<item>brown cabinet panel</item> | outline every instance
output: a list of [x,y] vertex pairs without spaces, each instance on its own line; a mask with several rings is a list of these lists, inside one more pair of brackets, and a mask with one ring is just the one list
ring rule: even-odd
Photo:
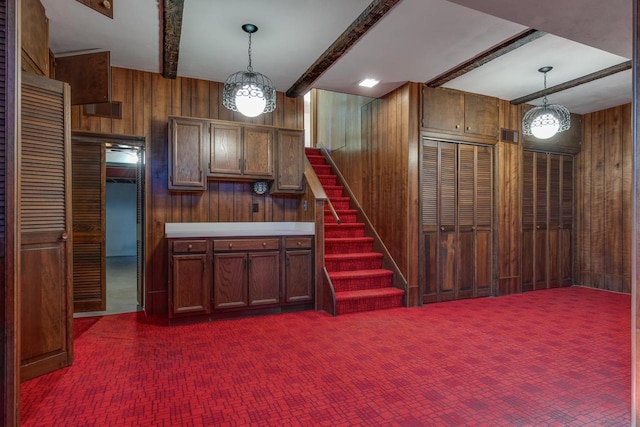
[[422,126],[427,130],[442,131],[452,133],[462,133],[464,124],[464,97],[462,92],[441,88],[436,89],[423,86],[423,115]]
[[214,309],[244,307],[248,306],[247,271],[247,258],[246,253],[227,253],[223,254],[214,254],[214,272],[213,276],[214,290]]
[[277,250],[280,246],[280,240],[276,238],[264,238],[260,239],[256,238],[257,239],[236,239],[214,240],[213,247],[214,245],[214,251],[244,251],[269,250]]
[[292,250],[285,253],[285,302],[289,303],[302,302],[308,302],[313,300],[313,252],[310,250]]
[[202,253],[207,251],[207,240],[200,239],[198,240],[180,240],[172,242],[173,246],[173,253]]
[[243,159],[242,142],[242,129],[241,125],[211,123],[209,128],[210,130],[210,145],[209,174],[238,175],[242,175],[242,163]]
[[439,223],[443,226],[454,226],[456,222],[456,210],[457,198],[456,183],[457,179],[456,164],[456,144],[442,142],[440,145],[440,161],[438,202],[440,209]]
[[313,237],[289,237],[284,239],[285,241],[285,249],[308,249],[312,248],[313,241]]
[[248,176],[262,178],[273,178],[273,145],[274,135],[273,130],[269,128],[253,127],[246,126],[243,130],[243,175]]
[[248,254],[248,282],[249,304],[251,306],[270,304],[277,304],[280,300],[280,252],[256,252]]
[[457,236],[457,273],[456,278],[457,284],[456,288],[457,292],[456,298],[468,298],[473,296],[475,280],[475,234],[470,228],[466,231],[460,230]]
[[45,13],[45,9],[39,0],[21,0],[21,26],[22,69],[30,73],[46,77],[50,77],[49,62],[49,21]]
[[438,285],[439,281],[438,276],[438,266],[439,264],[437,256],[438,237],[438,233],[434,231],[430,232],[425,232],[423,236],[424,240],[424,251],[423,266],[424,276],[422,281],[423,283],[423,298],[424,302],[431,302],[436,301],[438,290]]
[[499,112],[499,101],[495,98],[469,93],[464,93],[464,115],[465,123],[464,132],[467,134],[477,135],[498,141],[499,136],[499,126],[498,122]]
[[[440,284],[439,293],[440,298],[445,299],[451,299],[455,290],[455,283],[456,279],[455,275],[456,269],[456,237],[455,232],[440,232],[439,265],[441,272],[438,283]],[[446,294],[452,294],[447,298]]]
[[475,283],[477,295],[475,296],[486,296],[491,294],[492,274],[492,240],[493,234],[491,230],[477,230],[475,237],[475,259],[474,264],[476,267],[476,272]]
[[180,190],[205,190],[205,177],[203,171],[204,123],[202,120],[182,118],[174,118],[169,121],[169,134],[170,147],[169,154],[169,189]]
[[421,180],[422,178],[422,227],[436,226],[438,222],[438,144],[436,141],[425,140],[423,144]]
[[299,131],[278,130],[277,135],[277,148],[276,171],[274,185],[271,191],[272,194],[283,193],[290,193],[294,194],[301,193],[303,189],[304,157],[304,131]]
[[172,283],[170,297],[170,315],[175,316],[187,314],[206,314],[210,312],[210,286],[208,262],[208,258],[206,254],[181,254],[172,256],[171,264],[172,272]]
[[462,141],[471,142],[477,142],[495,144],[499,138],[499,100],[496,98],[444,88],[430,88],[423,85],[422,100],[422,126],[424,131],[441,138],[440,134],[449,134]]

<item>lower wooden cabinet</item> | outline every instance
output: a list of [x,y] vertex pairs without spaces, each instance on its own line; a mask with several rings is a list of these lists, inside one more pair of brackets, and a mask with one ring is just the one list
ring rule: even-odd
[[199,239],[169,239],[170,259],[169,286],[169,318],[221,314],[246,310],[267,309],[281,310],[290,307],[312,304],[314,300],[313,264],[314,256],[312,236],[270,237],[265,238]]
[[312,238],[289,238],[285,239],[285,302],[289,303],[296,302],[306,302],[313,301],[313,261]]
[[204,240],[181,240],[172,242],[170,255],[169,298],[169,316],[174,317],[186,315],[206,314],[210,313],[210,274],[208,248],[208,242]]

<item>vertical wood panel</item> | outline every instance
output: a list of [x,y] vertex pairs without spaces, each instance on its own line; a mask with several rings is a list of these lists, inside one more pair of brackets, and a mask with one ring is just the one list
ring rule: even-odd
[[584,115],[584,134],[582,150],[577,156],[576,180],[579,184],[576,189],[575,199],[578,207],[576,217],[577,245],[576,264],[580,272],[576,278],[576,283],[584,286],[630,293],[631,289],[631,253],[632,217],[631,200],[632,190],[632,170],[631,105],[625,105]]

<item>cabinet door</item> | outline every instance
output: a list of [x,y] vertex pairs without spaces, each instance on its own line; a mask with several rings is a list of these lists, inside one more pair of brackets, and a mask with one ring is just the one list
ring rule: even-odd
[[214,308],[219,309],[226,308],[245,307],[248,305],[247,282],[247,253],[225,253],[223,254],[214,254],[214,277],[213,281],[214,295]]
[[535,209],[535,196],[534,192],[535,184],[535,177],[534,173],[535,161],[535,153],[524,151],[523,156],[522,177],[523,175],[522,206],[522,263],[522,291],[529,291],[533,289],[534,277],[534,247]]
[[243,172],[245,176],[269,179],[273,179],[273,131],[269,128],[264,128],[247,126],[243,130]]
[[312,264],[313,255],[311,250],[297,250],[295,251],[287,251],[285,263],[286,264],[285,273],[285,302],[289,303],[313,301]]
[[202,158],[204,135],[204,122],[200,120],[187,119],[183,118],[172,118],[169,123],[169,168],[169,189],[184,190],[204,190],[205,186],[205,178],[203,173]]
[[499,126],[498,122],[499,114],[499,107],[498,100],[495,98],[474,94],[464,93],[464,134],[477,135],[497,140],[499,136]]
[[280,300],[280,252],[256,252],[248,254],[249,272],[248,276],[249,294],[249,305],[252,306],[270,304],[277,304]]
[[562,156],[561,187],[560,193],[561,195],[561,208],[560,206],[561,217],[559,243],[559,262],[559,277],[561,281],[561,286],[571,286],[573,282],[572,257],[572,241],[573,219],[573,158],[569,156]]
[[206,314],[210,312],[210,287],[207,254],[178,254],[172,256],[171,265],[172,271],[170,293],[170,313],[171,317],[189,314]]
[[428,130],[441,131],[449,133],[462,133],[462,127],[464,123],[464,98],[462,92],[441,88],[430,88],[423,85],[423,115],[422,126]]
[[211,123],[210,129],[209,174],[218,175],[225,175],[240,176],[242,172],[242,129],[239,125]]
[[493,148],[477,146],[476,151],[476,174],[475,178],[476,184],[475,209],[475,262],[475,296],[486,296],[491,294],[491,288],[493,277],[493,258],[492,254],[493,228]]
[[277,155],[275,185],[273,193],[298,193],[303,191],[304,155],[304,133],[301,131],[296,131],[278,130],[277,149]]
[[547,200],[548,189],[547,185],[548,179],[548,174],[547,155],[542,153],[536,153],[535,172],[535,222],[534,259],[533,263],[534,267],[534,289],[536,290],[548,288],[547,272],[548,270],[548,238],[547,234],[548,216],[548,198]]
[[458,149],[458,221],[457,263],[456,298],[467,298],[473,296],[475,277],[474,267],[475,263],[475,220],[474,216],[476,187],[475,174],[475,146],[459,144]]
[[424,255],[422,261],[424,265],[423,272],[423,303],[436,302],[438,285],[438,271],[437,267],[438,263],[437,253],[438,239],[438,199],[439,190],[438,171],[439,157],[438,142],[430,140],[424,140],[422,150],[421,190],[422,194],[422,224]]

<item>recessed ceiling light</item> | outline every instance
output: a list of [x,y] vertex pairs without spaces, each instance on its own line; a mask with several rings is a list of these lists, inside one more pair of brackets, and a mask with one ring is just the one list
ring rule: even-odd
[[379,83],[379,80],[371,78],[366,78],[360,82],[359,85],[360,86],[364,87],[371,88],[375,86]]

